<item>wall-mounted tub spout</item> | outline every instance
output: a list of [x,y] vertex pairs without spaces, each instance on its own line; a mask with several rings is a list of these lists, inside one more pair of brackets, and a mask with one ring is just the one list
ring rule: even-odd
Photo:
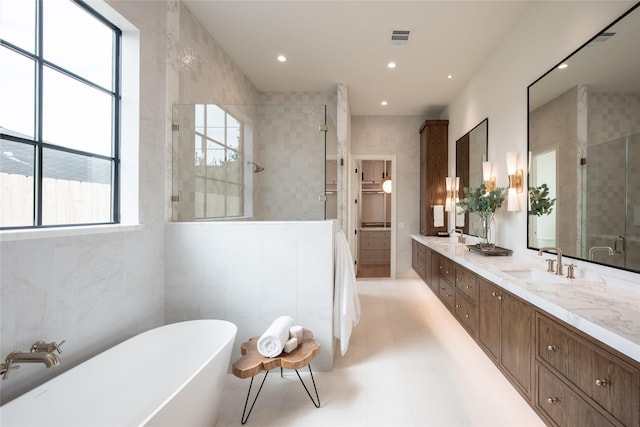
[[45,367],[49,368],[60,365],[60,359],[54,352],[62,353],[60,347],[65,341],[63,340],[58,344],[54,342],[48,343],[42,341],[38,341],[33,344],[30,352],[12,352],[8,354],[4,363],[0,364],[0,374],[3,380],[7,378],[10,370],[16,369],[20,367],[19,363],[41,363],[45,365]]

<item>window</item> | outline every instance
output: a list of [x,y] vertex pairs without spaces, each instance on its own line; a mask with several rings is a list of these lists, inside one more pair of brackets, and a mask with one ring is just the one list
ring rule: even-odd
[[200,219],[234,217],[242,216],[244,212],[244,194],[243,139],[241,122],[233,116],[218,106],[198,104],[195,109],[195,218]]
[[120,65],[121,31],[83,2],[67,0],[0,0],[0,102],[0,228],[16,228],[115,223],[120,221],[119,201]]

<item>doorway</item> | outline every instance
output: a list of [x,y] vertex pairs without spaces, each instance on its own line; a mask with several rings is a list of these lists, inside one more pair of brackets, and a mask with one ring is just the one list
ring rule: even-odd
[[352,157],[352,171],[349,182],[349,193],[351,197],[349,220],[352,253],[356,262],[356,278],[395,278],[395,212],[396,200],[395,155],[362,155]]

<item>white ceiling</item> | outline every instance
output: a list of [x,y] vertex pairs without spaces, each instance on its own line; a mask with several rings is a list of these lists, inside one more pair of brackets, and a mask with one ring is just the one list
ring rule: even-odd
[[[507,36],[528,6],[528,1],[387,1],[305,1],[183,0],[187,7],[202,23],[214,38],[260,91],[334,91],[337,83],[345,83],[349,89],[351,111],[352,115],[416,115],[436,119],[505,36]],[[411,40],[405,45],[391,44],[391,30],[412,28]],[[286,64],[275,61],[279,53],[288,57]],[[397,68],[390,70],[386,64],[391,61],[397,62]],[[382,100],[388,101],[386,108],[379,105]]]

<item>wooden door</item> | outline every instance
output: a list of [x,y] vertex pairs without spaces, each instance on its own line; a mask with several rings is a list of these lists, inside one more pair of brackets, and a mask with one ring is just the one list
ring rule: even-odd
[[502,365],[511,375],[520,386],[525,395],[529,396],[532,381],[533,329],[533,308],[519,299],[509,294],[501,293],[501,323],[500,360]]

